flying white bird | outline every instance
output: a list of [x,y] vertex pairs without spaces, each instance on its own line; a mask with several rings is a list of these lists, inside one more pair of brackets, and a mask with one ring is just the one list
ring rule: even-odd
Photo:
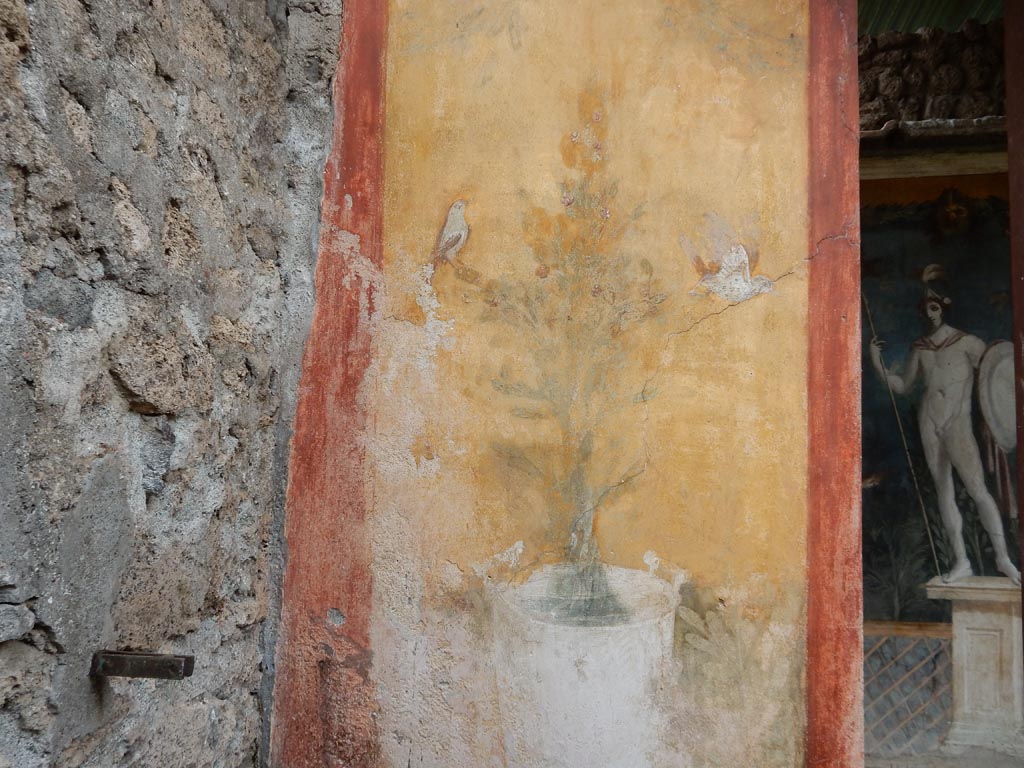
[[443,262],[452,262],[464,245],[468,237],[469,229],[464,215],[466,202],[460,199],[452,203],[449,209],[445,223],[438,236],[433,255],[433,259],[435,266]]
[[764,276],[751,277],[748,253],[742,245],[738,244],[732,246],[722,258],[717,271],[703,276],[691,293],[697,294],[701,288],[705,293],[710,292],[730,302],[740,302],[771,290],[773,285],[771,280]]

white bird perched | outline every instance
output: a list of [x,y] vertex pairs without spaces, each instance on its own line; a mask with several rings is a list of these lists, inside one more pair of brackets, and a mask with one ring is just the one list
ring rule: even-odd
[[438,236],[433,255],[433,259],[435,266],[443,262],[452,262],[466,242],[469,233],[469,229],[464,214],[466,205],[465,201],[458,199],[450,206],[445,223]]
[[742,245],[737,244],[732,246],[722,258],[717,271],[703,276],[691,293],[697,293],[699,289],[712,293],[730,302],[740,302],[771,290],[773,285],[771,280],[763,275],[751,278],[748,253]]

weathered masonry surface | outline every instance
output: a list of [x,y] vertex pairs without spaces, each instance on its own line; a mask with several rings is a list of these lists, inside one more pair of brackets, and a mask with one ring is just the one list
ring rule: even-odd
[[[298,363],[309,319],[322,167],[332,119],[330,85],[337,62],[340,1],[134,0],[0,0],[0,711],[0,767],[253,765],[257,760],[274,633],[281,497]],[[91,653],[105,647],[195,654],[196,673],[185,682],[116,680],[96,685],[87,678]]]
[[[629,733],[647,732],[650,765],[857,765],[862,762],[859,513],[857,127],[984,118],[1002,108],[998,22],[947,33],[862,37],[859,124],[854,0],[635,0],[630,3],[530,0],[344,0],[290,0],[0,0],[0,768],[147,766],[515,767],[516,750],[552,719],[514,679],[530,642],[498,598],[587,550],[622,578],[672,591],[658,648],[611,644],[540,680],[619,680],[638,670]],[[89,660],[101,648],[195,655],[196,673],[185,681],[89,680]],[[628,625],[644,606],[615,606],[607,615]],[[577,748],[591,740],[587,726],[566,730]]]

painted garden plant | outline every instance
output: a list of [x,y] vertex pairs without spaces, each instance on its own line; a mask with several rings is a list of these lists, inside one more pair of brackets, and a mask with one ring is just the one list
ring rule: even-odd
[[641,206],[624,200],[615,181],[607,178],[605,164],[607,121],[598,98],[581,97],[582,126],[562,138],[562,157],[571,174],[558,189],[559,206],[555,210],[530,203],[523,219],[524,236],[535,261],[533,271],[522,277],[491,279],[456,264],[459,277],[478,289],[485,322],[505,324],[524,340],[530,373],[505,368],[495,371],[490,385],[508,400],[512,415],[523,420],[548,420],[554,424],[560,441],[555,451],[505,442],[494,446],[511,468],[541,482],[555,521],[572,521],[563,534],[566,560],[573,566],[552,597],[565,608],[557,610],[585,617],[600,615],[602,622],[614,621],[619,609],[606,590],[594,519],[610,495],[646,470],[646,456],[627,457],[606,455],[618,450],[605,433],[610,416],[624,408],[636,408],[645,398],[622,372],[629,363],[626,344],[634,327],[657,315],[668,295],[660,290],[650,261],[627,254],[623,239],[642,213]]

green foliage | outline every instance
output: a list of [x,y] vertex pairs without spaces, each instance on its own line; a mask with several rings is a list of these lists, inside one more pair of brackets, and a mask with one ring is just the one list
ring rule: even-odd
[[553,491],[571,523],[569,551],[576,560],[596,557],[593,530],[594,512],[610,493],[635,477],[635,467],[622,476],[602,476],[617,464],[607,454],[613,447],[595,440],[605,420],[618,409],[645,404],[654,397],[653,389],[637,396],[621,375],[634,343],[630,331],[658,314],[668,295],[660,290],[649,258],[632,259],[623,240],[642,213],[641,205],[623,205],[616,180],[606,180],[599,149],[603,129],[598,111],[594,111],[595,122],[583,131],[591,145],[584,147],[577,131],[564,140],[563,153],[574,174],[559,186],[560,208],[553,212],[527,199],[522,231],[536,263],[531,273],[491,278],[466,268],[457,274],[476,291],[481,307],[480,321],[503,325],[523,340],[526,352],[516,370],[504,367],[489,381],[493,389],[509,401],[509,414],[520,420],[553,422],[561,445],[554,451],[533,445],[514,450],[504,443],[497,449],[512,470],[534,477],[543,477],[549,491]]

